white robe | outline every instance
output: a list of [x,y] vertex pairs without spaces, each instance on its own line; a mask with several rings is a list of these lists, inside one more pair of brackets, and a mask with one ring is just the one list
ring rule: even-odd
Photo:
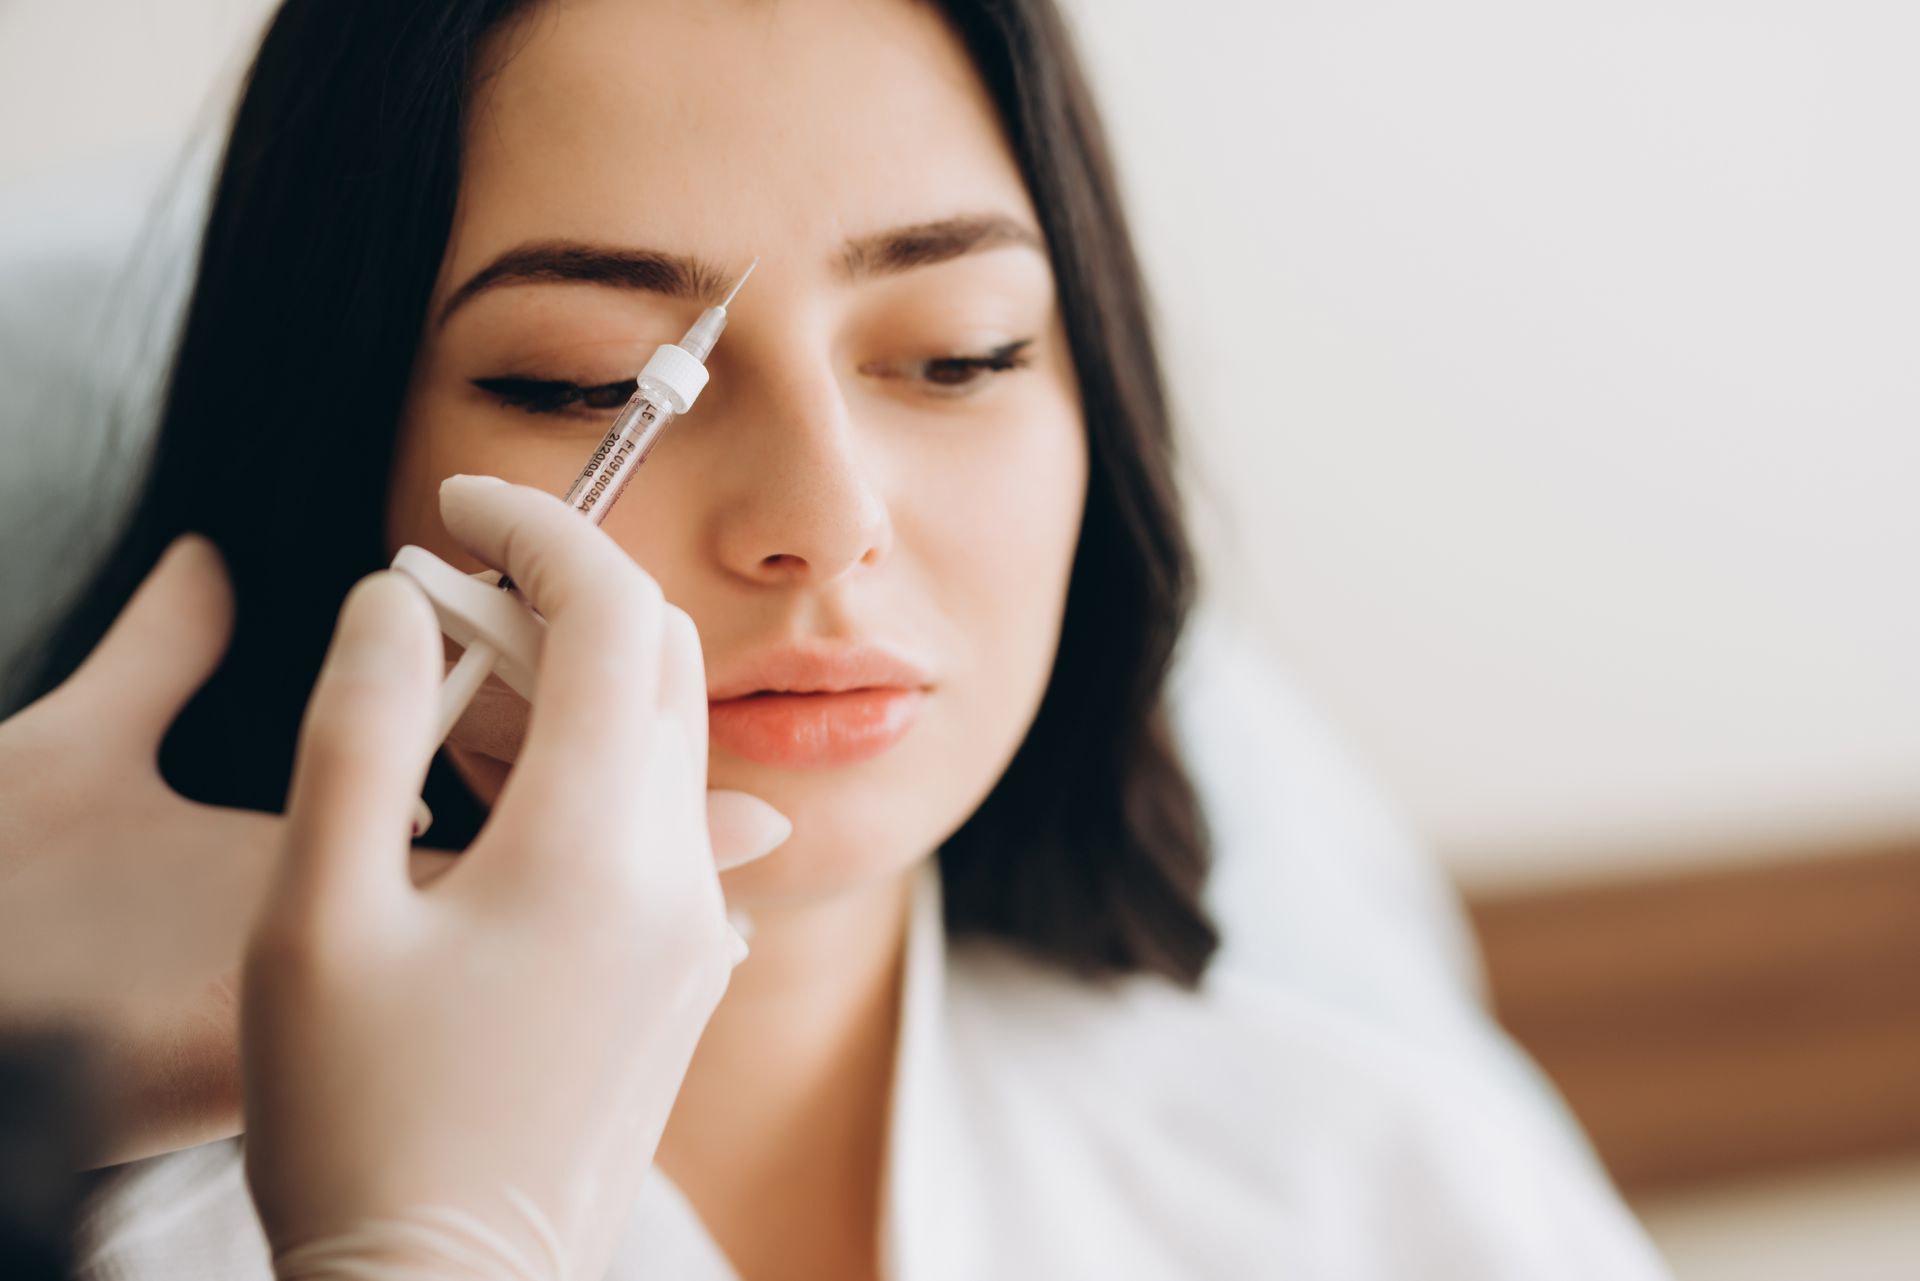
[[[1223,969],[1194,994],[1152,977],[1091,985],[997,943],[948,940],[942,928],[938,880],[930,865],[916,883],[891,1110],[883,1214],[883,1276],[893,1281],[975,1281],[1026,1278],[1417,1279],[1421,1281],[1633,1281],[1665,1275],[1647,1240],[1595,1171],[1532,1109],[1456,1063]],[[141,1162],[117,1172],[95,1198],[84,1228],[80,1275],[88,1281],[271,1281],[267,1255],[245,1188],[236,1140]],[[738,1281],[691,1206],[658,1170],[647,1181],[609,1276],[614,1281]]]

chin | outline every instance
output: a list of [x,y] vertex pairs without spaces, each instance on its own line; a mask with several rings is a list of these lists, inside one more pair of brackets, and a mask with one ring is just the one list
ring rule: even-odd
[[[795,830],[786,842],[764,858],[722,875],[727,898],[736,906],[775,905],[833,898],[896,881],[928,857],[973,809],[970,803],[944,823],[929,822],[929,816],[953,811],[955,797],[927,798],[897,778],[852,779],[841,771],[792,773],[749,766],[735,774],[721,766],[708,781],[712,787],[742,790],[766,801],[791,819]],[[449,758],[480,802],[490,807],[503,790],[511,763],[468,743],[449,743]]]
[[793,833],[785,843],[767,856],[722,876],[729,901],[740,907],[836,897],[894,882],[928,858],[965,815],[944,824],[936,821],[943,807],[898,779],[831,777],[840,771],[780,776],[752,768],[736,776],[721,767],[710,780],[712,787],[742,790],[767,801],[793,821]]
[[722,882],[729,904],[749,909],[840,898],[896,881],[931,854],[929,849],[881,849],[868,835],[866,845],[851,845],[807,834],[797,820],[794,835],[777,850],[752,864],[723,874]]

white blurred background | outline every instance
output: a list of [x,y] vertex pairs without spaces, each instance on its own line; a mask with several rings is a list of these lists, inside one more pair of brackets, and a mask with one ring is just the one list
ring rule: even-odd
[[[1570,6],[1511,0],[1071,1],[1118,148],[1173,360],[1213,598],[1265,640],[1468,888],[1498,889],[1827,846],[1920,826],[1920,500],[1920,75],[1920,6],[1885,0],[1612,0]],[[0,0],[0,188],[217,124],[265,0]],[[1684,1279],[1920,1276],[1920,1172],[1898,1167],[1845,1184],[1793,1183],[1646,1209]]]
[[1920,322],[1919,5],[1867,0],[1618,0],[1569,6],[1510,0],[1183,4],[1175,33],[1163,4],[1086,0],[1078,6],[1182,368],[1186,419],[1200,472],[1220,499],[1215,565],[1227,600],[1263,630],[1461,876],[1474,884],[1545,878],[1920,826]]

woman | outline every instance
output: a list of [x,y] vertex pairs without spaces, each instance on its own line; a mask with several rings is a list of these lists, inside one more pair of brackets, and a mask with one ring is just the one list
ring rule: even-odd
[[[1497,1100],[1335,1022],[1206,976],[1216,934],[1199,905],[1207,848],[1193,793],[1169,744],[1160,690],[1192,587],[1173,491],[1168,423],[1136,272],[1092,113],[1057,20],[1045,3],[344,3],[295,0],[270,29],[234,126],[146,493],[125,544],[61,645],[69,665],[174,533],[202,529],[229,559],[239,608],[231,654],[167,739],[166,770],[187,795],[229,806],[280,810],[295,725],[338,598],[408,541],[478,568],[441,526],[433,495],[457,471],[561,489],[597,437],[641,358],[758,255],[701,406],[662,443],[605,528],[699,626],[712,703],[711,783],[761,796],[794,823],[777,854],[725,877],[728,899],[754,921],[753,950],[704,1030],[642,1196],[618,1276],[1434,1276],[1645,1275],[1651,1256],[1602,1189],[1544,1160]],[[100,1276],[245,1275],[250,1218],[229,1146],[148,1162],[104,1198],[92,1263]],[[502,791],[526,709],[496,687],[464,718],[428,785],[439,841],[463,841]],[[603,820],[646,825],[650,816],[613,804]]]

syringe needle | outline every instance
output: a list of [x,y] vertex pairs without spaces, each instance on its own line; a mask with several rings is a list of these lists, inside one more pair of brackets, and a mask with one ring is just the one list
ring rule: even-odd
[[734,283],[724,298],[717,306],[722,309],[726,308],[755,269],[760,260],[757,255],[743,273]]

